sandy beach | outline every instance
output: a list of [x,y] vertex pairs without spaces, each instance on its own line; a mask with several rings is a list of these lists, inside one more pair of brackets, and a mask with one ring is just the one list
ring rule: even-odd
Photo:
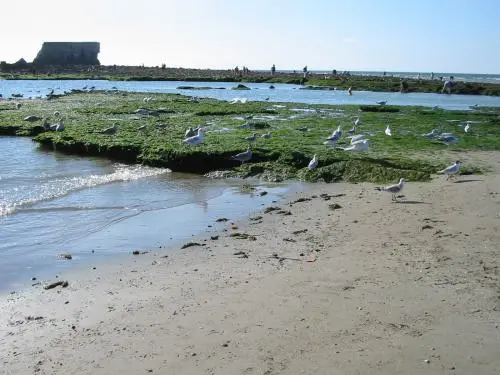
[[[226,229],[216,237],[203,237],[192,240],[201,245],[130,256],[129,260],[117,263],[97,264],[96,268],[67,273],[27,290],[1,296],[0,302],[0,374],[259,374],[500,374],[500,286],[498,264],[500,249],[500,160],[498,152],[477,152],[450,156],[490,168],[485,175],[459,176],[456,182],[446,181],[444,176],[436,175],[431,182],[408,182],[399,203],[392,203],[390,194],[376,190],[373,184],[317,184],[243,221],[226,223]],[[46,290],[42,286],[57,280],[67,280],[69,285]]]

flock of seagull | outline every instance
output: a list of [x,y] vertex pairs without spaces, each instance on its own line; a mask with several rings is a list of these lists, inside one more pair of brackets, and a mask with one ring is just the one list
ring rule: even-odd
[[[356,134],[357,128],[360,124],[360,117],[358,116],[353,122],[352,128],[346,132],[346,136],[350,141],[346,147],[337,146],[337,143],[341,140],[343,133],[342,127],[339,125],[323,143],[324,145],[337,148],[347,152],[360,152],[367,151],[369,147],[369,139],[367,139],[365,134]],[[193,146],[198,145],[203,143],[205,139],[205,130],[201,127],[194,129],[191,127],[186,130],[182,143]],[[447,144],[452,144],[457,142],[458,138],[452,133],[440,133],[436,128],[429,132],[421,136]],[[54,131],[59,132],[65,129],[64,124],[59,112],[55,110],[54,115],[58,120],[56,123],[50,124],[45,117],[43,120],[43,126],[46,131]],[[401,177],[399,183],[381,188],[380,190],[391,193],[393,202],[397,200],[397,194],[403,190],[405,180]],[[454,163],[443,170],[436,172],[447,175],[447,180],[455,176],[459,172],[461,164],[459,160]],[[249,145],[247,150],[232,156],[231,159],[243,163],[250,161],[253,155]],[[101,134],[112,135],[117,133],[119,125],[115,123],[110,127],[97,131]],[[317,167],[319,163],[318,155],[314,155],[308,164],[307,168],[310,172]],[[255,141],[257,137],[257,132],[243,138],[250,143]],[[138,114],[151,115],[150,110],[144,108],[140,108],[134,113]],[[41,117],[33,116],[28,116],[23,120],[32,122],[42,120]],[[464,128],[464,132],[469,133],[472,127],[472,121],[467,121]],[[392,136],[392,130],[388,124],[383,132],[387,136]],[[237,98],[230,102],[231,104],[240,103],[246,103],[246,99]],[[142,100],[147,103],[154,101],[154,97],[147,97]],[[266,139],[271,138],[271,132],[260,135]],[[138,131],[147,129],[145,124],[137,128]],[[388,101],[380,101],[376,103],[380,105],[385,105]],[[308,128],[298,128],[295,130],[304,131],[308,131]]]

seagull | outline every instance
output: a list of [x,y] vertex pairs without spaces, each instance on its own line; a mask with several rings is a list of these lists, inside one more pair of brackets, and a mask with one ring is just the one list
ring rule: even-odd
[[358,126],[360,122],[360,118],[359,115],[353,123],[354,123],[354,126]]
[[250,148],[249,146],[246,152],[239,153],[231,157],[231,159],[241,161],[242,164],[250,160],[252,156],[252,152]]
[[402,191],[404,184],[404,178],[401,178],[398,184],[391,185],[383,188],[380,190],[388,192],[392,194],[392,199],[393,201],[397,201],[397,199],[396,194],[400,193]]
[[354,125],[350,130],[345,133],[349,135],[354,135],[356,131],[356,125]]
[[382,105],[386,105],[387,103],[387,101],[377,101],[376,104]]
[[385,130],[385,134],[388,136],[392,136],[392,133],[389,125],[388,124]]
[[45,118],[43,125],[44,129],[50,131],[62,131],[65,129],[62,118],[58,123],[53,124],[49,124],[47,120]]
[[446,180],[447,180],[453,175],[457,174],[459,171],[461,164],[461,162],[460,161],[456,161],[455,163],[442,170],[437,172],[437,173],[442,174],[446,174],[447,176]]
[[246,140],[250,142],[252,142],[256,140],[256,138],[257,134],[255,133],[252,134],[252,135],[245,137],[245,141]]
[[471,126],[469,125],[471,125],[468,121],[464,129],[464,130],[467,134],[469,131],[470,129],[471,131]]
[[348,95],[350,95],[351,97],[352,93],[352,87],[349,87],[347,91]]
[[142,125],[136,128],[137,131],[141,131],[146,130],[147,126],[145,123],[144,125]]
[[448,145],[456,143],[458,140],[453,134],[449,133],[442,133],[437,139],[443,142]]
[[238,103],[245,104],[247,102],[247,98],[235,98],[228,104],[234,104]]
[[113,126],[106,128],[98,132],[102,134],[107,134],[111,135],[116,134],[116,133],[118,130],[118,125],[115,123]]
[[339,140],[342,135],[342,130],[340,126],[340,124],[337,129],[332,133],[330,137],[327,138],[327,141],[336,142]]
[[188,127],[190,128],[186,130],[185,134],[185,138],[188,138],[196,135],[197,134],[197,130],[196,132],[192,127]]
[[361,140],[365,139],[365,135],[363,134],[357,134],[359,135],[354,135],[349,137],[347,137],[351,139],[350,143],[351,145],[356,142]]
[[362,139],[351,143],[351,145],[347,147],[338,147],[338,148],[349,152],[351,151],[356,152],[360,152],[368,150],[369,145],[368,143],[369,139]]
[[33,115],[31,115],[26,117],[25,116],[24,121],[35,122],[40,120],[43,118]]
[[432,131],[431,132],[422,134],[422,136],[429,138],[432,138],[438,135],[437,133],[437,129],[432,129]]
[[261,135],[261,137],[267,139],[271,138],[271,136],[272,136],[270,132],[266,133],[265,133]]
[[192,136],[184,139],[183,142],[192,145],[197,145],[202,143],[204,139],[205,134],[203,129],[202,128],[198,128],[198,130],[197,135]]
[[309,162],[308,167],[309,170],[312,170],[316,168],[318,164],[318,159],[316,155],[314,155],[313,159]]

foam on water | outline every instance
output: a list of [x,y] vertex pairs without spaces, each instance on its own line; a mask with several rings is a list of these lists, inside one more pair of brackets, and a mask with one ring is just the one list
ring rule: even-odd
[[102,185],[122,181],[130,181],[159,175],[170,172],[170,169],[155,168],[139,165],[127,165],[116,163],[114,166],[114,172],[107,174],[99,175],[77,176],[51,179],[45,182],[32,185],[20,185],[3,190],[0,190],[0,216],[4,216],[22,210],[39,202],[62,197],[76,191],[83,189],[91,188]]

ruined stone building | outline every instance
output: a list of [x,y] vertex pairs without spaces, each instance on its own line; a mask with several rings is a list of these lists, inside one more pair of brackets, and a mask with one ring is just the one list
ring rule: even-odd
[[36,66],[59,65],[65,66],[70,65],[99,65],[98,54],[100,51],[100,43],[96,42],[44,42],[41,49],[32,63]]

